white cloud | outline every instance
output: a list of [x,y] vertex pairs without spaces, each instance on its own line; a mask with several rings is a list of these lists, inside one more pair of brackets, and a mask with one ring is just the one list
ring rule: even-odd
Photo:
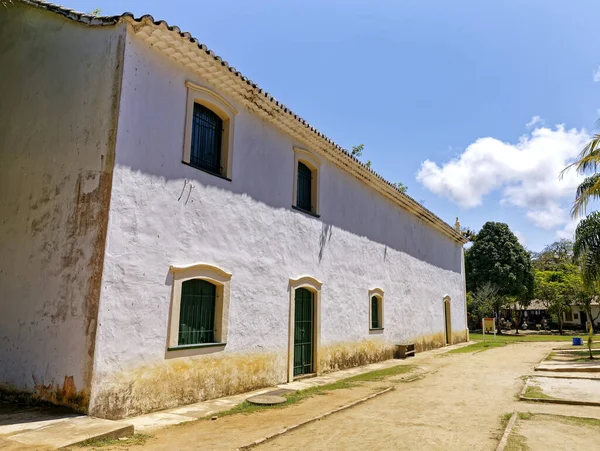
[[594,71],[593,76],[593,81],[596,82],[600,82],[600,66]]
[[582,178],[573,171],[567,172],[561,181],[558,173],[576,157],[589,137],[585,130],[566,129],[561,124],[554,128],[540,127],[533,129],[530,134],[523,136],[515,143],[507,143],[491,137],[480,138],[468,146],[465,151],[456,158],[440,165],[430,160],[423,162],[416,179],[432,192],[448,198],[463,208],[471,208],[481,205],[485,196],[495,191],[501,192],[501,203],[524,208],[526,212],[526,217],[537,226],[547,229],[555,228],[568,222],[568,206],[572,200],[577,186]]
[[578,218],[576,219],[570,219],[568,223],[561,229],[557,230],[555,235],[556,239],[566,239],[573,240],[574,238],[576,228],[578,224],[582,218]]
[[524,235],[522,232],[516,230],[513,232],[519,241],[521,245],[525,247],[526,243]]
[[544,120],[538,115],[534,116],[533,116],[530,121],[526,124],[526,127],[529,129],[533,127],[535,125],[539,123],[539,124],[543,124],[544,122]]

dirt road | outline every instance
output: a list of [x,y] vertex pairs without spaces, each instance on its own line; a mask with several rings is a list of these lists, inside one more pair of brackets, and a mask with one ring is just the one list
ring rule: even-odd
[[523,385],[521,376],[530,372],[553,345],[546,343],[529,343],[512,345],[474,354],[455,354],[432,359],[422,364],[429,372],[427,377],[414,383],[398,386],[396,390],[371,402],[356,407],[283,436],[267,444],[259,449],[295,449],[299,448],[319,450],[366,449],[437,450],[494,450],[502,433],[500,418],[504,413],[513,411],[516,402],[515,397]]
[[[422,379],[407,383],[390,380],[370,382],[358,387],[328,392],[286,408],[220,418],[216,421],[203,420],[158,430],[144,446],[144,450],[175,450],[218,449],[233,450],[294,424],[336,408],[388,386],[394,386],[395,390],[374,399],[288,433],[256,448],[262,450],[288,450],[293,449],[316,450],[383,449],[415,450],[495,450],[502,432],[501,416],[514,410],[600,417],[600,408],[533,404],[517,401],[516,397],[524,383],[522,376],[533,372],[533,368],[556,343],[516,343],[505,347],[492,349],[484,352],[447,355],[421,354],[412,361],[428,374]],[[128,446],[124,449],[137,450],[142,446]]]

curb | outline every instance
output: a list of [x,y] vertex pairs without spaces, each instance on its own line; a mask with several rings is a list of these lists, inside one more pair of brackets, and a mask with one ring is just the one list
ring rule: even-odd
[[541,378],[562,379],[584,380],[587,380],[600,381],[600,377],[571,376],[555,375],[544,375],[534,374],[532,375],[527,375],[527,378]]
[[507,444],[508,439],[516,422],[517,417],[518,415],[516,411],[513,411],[513,413],[507,425],[503,435],[496,449],[496,451],[504,451],[505,448]]
[[333,414],[352,407],[389,392],[395,388],[393,387],[388,387],[388,388],[340,407],[302,422],[285,428],[279,431],[236,449],[239,450],[247,450],[264,443],[303,426],[325,418]]
[[588,406],[593,406],[595,407],[600,406],[600,402],[579,401],[571,400],[558,399],[548,398],[532,398],[521,396],[520,395],[519,400],[524,401],[546,403],[561,404],[565,405]]

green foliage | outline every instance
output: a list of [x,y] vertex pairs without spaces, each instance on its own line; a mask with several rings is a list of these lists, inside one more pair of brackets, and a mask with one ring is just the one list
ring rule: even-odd
[[463,236],[467,241],[472,242],[474,241],[477,235],[474,231],[467,227],[461,227],[460,231]]
[[[565,335],[535,334],[531,334],[527,335],[501,335],[501,341],[508,343],[513,342],[571,342],[572,337]],[[470,333],[470,339],[474,341],[483,340],[483,335],[481,334]],[[490,338],[486,333],[486,341]],[[572,348],[570,345],[568,349]]]
[[138,445],[144,445],[149,439],[153,437],[152,435],[137,433],[130,437],[125,440],[107,438],[97,439],[91,439],[83,442],[76,446],[81,447],[91,447],[95,448],[106,447],[128,447]]
[[94,16],[100,16],[101,14],[101,10],[100,8],[96,8],[90,12],[89,15]]
[[501,340],[494,341],[488,336],[485,342],[479,342],[466,346],[451,350],[447,354],[458,354],[476,352],[480,352],[495,348],[507,346],[508,342]]
[[[361,143],[355,146],[352,146],[350,154],[356,158],[362,157],[364,149],[364,144]],[[402,193],[406,193],[408,187],[401,182],[396,182],[391,184]],[[371,160],[367,160],[364,164],[368,169],[371,169],[372,164]]]
[[228,410],[222,411],[215,415],[221,417],[237,414],[247,414],[262,410],[283,408],[302,401],[316,395],[322,394],[329,391],[352,388],[366,382],[380,381],[386,378],[408,373],[416,369],[416,365],[399,365],[369,372],[347,378],[325,385],[312,387],[285,395],[286,402],[274,405],[257,405],[246,401]]
[[360,144],[356,146],[352,146],[351,155],[358,158],[358,157],[362,156],[362,153],[364,149],[364,144]]
[[519,242],[517,238],[510,230],[507,224],[495,222],[487,222],[478,233],[474,239],[473,244],[465,253],[465,263],[467,286],[467,290],[475,292],[479,288],[488,283],[496,287],[498,296],[501,300],[496,306],[508,302],[509,298],[516,298],[520,300],[527,300],[533,298],[534,276],[530,255]]
[[591,200],[600,198],[600,175],[597,174],[600,163],[600,134],[596,134],[586,145],[578,156],[576,161],[567,166],[560,174],[561,179],[566,172],[575,167],[576,172],[582,175],[588,175],[577,188],[575,200],[571,211],[572,217],[577,217],[585,213],[589,202]]
[[574,256],[581,262],[583,280],[588,286],[600,280],[600,212],[593,212],[579,223],[576,230],[576,238],[573,248]]
[[501,308],[503,303],[502,298],[498,294],[498,288],[490,282],[485,282],[472,293],[469,293],[467,300],[467,307],[468,311],[475,319],[477,325],[481,325],[481,319],[486,316],[490,316]]
[[408,189],[408,187],[401,182],[392,183],[392,185],[398,190],[403,193],[406,193]]
[[533,260],[532,261],[534,268],[538,270],[549,270],[554,271],[561,270],[564,265],[573,263],[574,252],[573,249],[573,243],[571,240],[563,239],[546,246],[542,251],[532,256]]

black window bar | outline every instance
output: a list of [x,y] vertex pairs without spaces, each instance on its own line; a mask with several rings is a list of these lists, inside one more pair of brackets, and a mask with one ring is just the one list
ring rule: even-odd
[[221,157],[221,145],[223,128],[223,124],[221,118],[211,110],[200,104],[195,103],[194,107],[192,125],[191,150],[190,161],[191,165],[222,176]]

